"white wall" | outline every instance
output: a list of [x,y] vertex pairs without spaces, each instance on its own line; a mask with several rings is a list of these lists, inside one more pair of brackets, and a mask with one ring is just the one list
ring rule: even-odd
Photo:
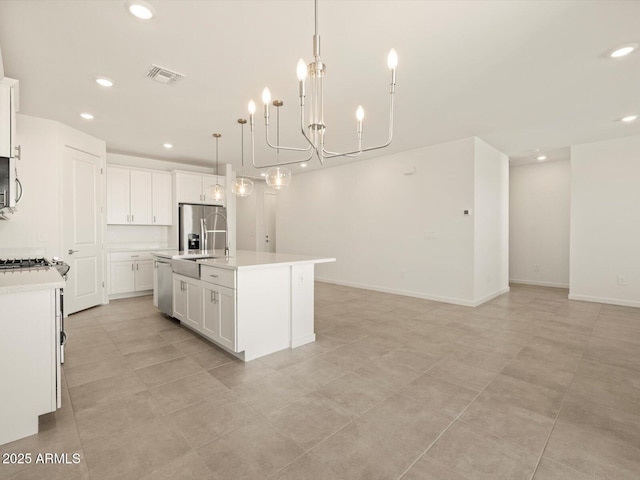
[[565,288],[569,288],[569,249],[571,178],[571,167],[569,159],[510,167],[510,254],[509,277],[512,282]]
[[265,192],[271,192],[275,193],[275,190],[269,188],[264,181],[254,180],[254,190],[251,196],[237,198],[237,248],[241,250],[260,251],[264,251],[265,220],[264,203],[264,196]]
[[509,177],[508,156],[475,137],[475,172],[473,217],[474,225],[474,302],[480,303],[494,297],[497,292],[504,293],[508,287],[509,255]]
[[[571,152],[571,239],[570,294],[568,298],[640,307],[640,134],[608,141],[573,146]],[[625,285],[617,285],[619,275],[623,277]]]
[[[22,183],[24,190],[23,197],[17,206],[17,211],[8,221],[0,221],[0,257],[16,257],[25,255],[30,250],[36,251],[47,257],[62,256],[60,232],[60,196],[59,123],[49,120],[18,114],[16,129],[17,144],[21,145],[22,160],[16,161],[19,179]],[[25,254],[19,252],[24,249]]]
[[145,157],[136,156],[112,153],[107,153],[106,159],[108,164],[112,164],[133,167],[167,171],[177,170],[188,171],[205,174],[212,174],[213,170],[209,167],[196,166]]
[[474,162],[476,139],[469,138],[443,144],[295,175],[290,186],[278,194],[277,209],[277,251],[284,252],[337,257],[337,263],[317,265],[316,272],[319,279],[336,283],[468,305],[474,304],[474,218],[463,214],[463,209],[474,209]]
[[24,187],[23,198],[18,204],[16,213],[8,221],[0,221],[0,257],[18,257],[36,254],[48,257],[58,256],[64,259],[67,255],[63,248],[63,224],[62,195],[62,162],[61,153],[65,145],[105,158],[105,142],[72,128],[54,121],[18,114],[17,119],[16,132],[17,142],[21,147],[22,160],[17,161],[18,175]]

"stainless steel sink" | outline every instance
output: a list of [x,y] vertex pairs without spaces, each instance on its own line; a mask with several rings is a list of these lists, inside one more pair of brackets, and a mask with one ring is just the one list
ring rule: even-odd
[[195,261],[200,258],[182,258],[180,259],[172,259],[171,264],[172,272],[192,278],[200,279],[200,265]]

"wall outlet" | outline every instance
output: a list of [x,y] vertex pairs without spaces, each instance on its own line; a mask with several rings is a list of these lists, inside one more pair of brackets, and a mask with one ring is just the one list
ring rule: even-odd
[[626,286],[626,282],[624,276],[617,276],[617,285],[622,286]]
[[405,271],[401,271],[401,279],[404,279],[402,280],[406,279],[406,273]]
[[540,271],[540,267],[539,264],[534,264],[533,266],[533,270],[534,272],[538,272]]

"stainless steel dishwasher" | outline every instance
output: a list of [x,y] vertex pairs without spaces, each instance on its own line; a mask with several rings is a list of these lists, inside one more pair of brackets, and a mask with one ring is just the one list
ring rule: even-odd
[[158,287],[158,307],[161,312],[169,316],[173,316],[172,279],[172,273],[171,260],[167,258],[157,257],[156,260]]

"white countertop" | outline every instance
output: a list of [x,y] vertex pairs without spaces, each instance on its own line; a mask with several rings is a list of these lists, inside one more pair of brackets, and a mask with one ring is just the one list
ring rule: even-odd
[[44,267],[35,269],[16,269],[0,271],[0,294],[12,293],[59,288],[64,288],[65,282],[54,267]]
[[312,263],[326,263],[335,262],[336,258],[327,258],[293,254],[247,251],[238,250],[234,256],[217,258],[204,258],[196,261],[198,264],[238,270],[247,269],[264,268],[272,266],[279,266]]

